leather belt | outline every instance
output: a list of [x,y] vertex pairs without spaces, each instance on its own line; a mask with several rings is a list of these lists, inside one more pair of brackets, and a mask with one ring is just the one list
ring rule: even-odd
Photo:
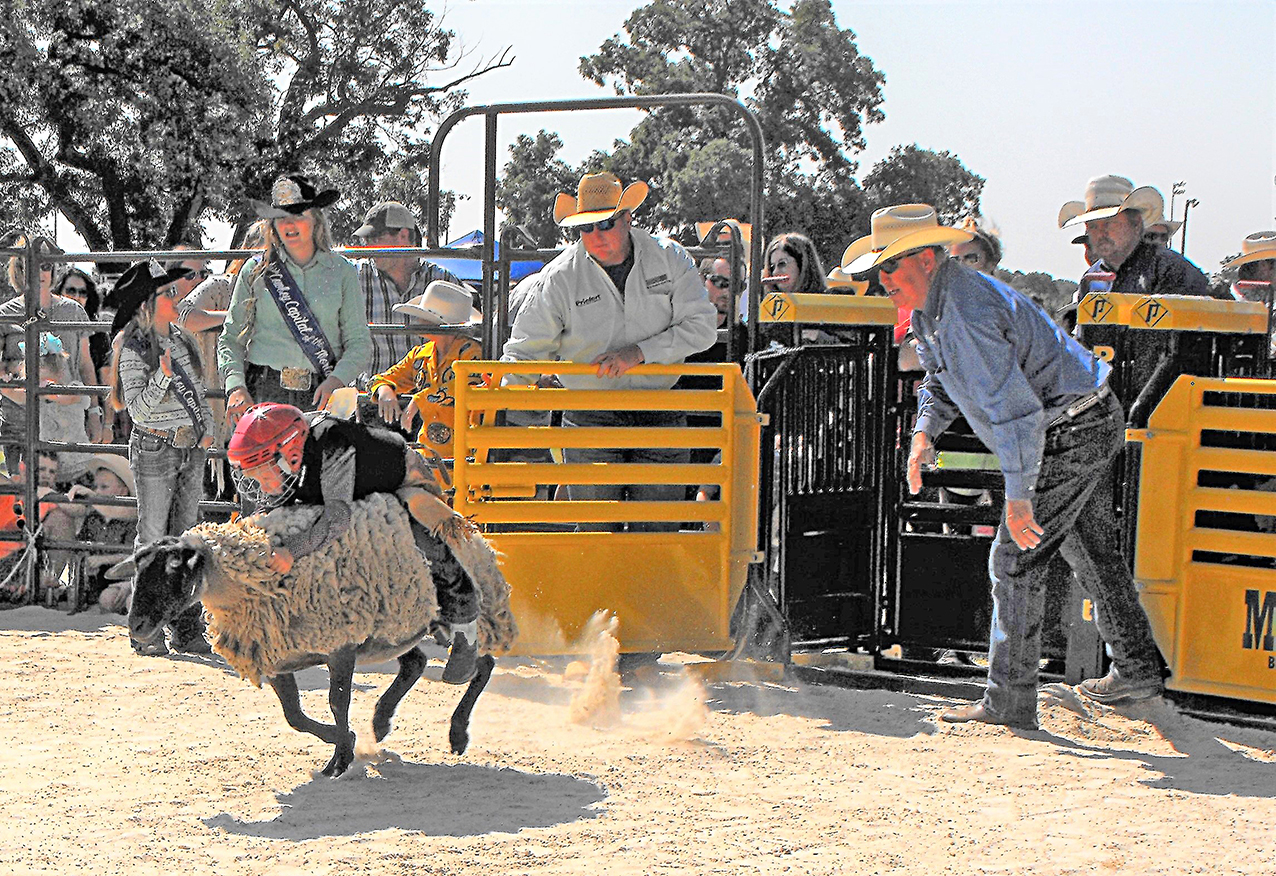
[[187,449],[194,448],[203,436],[192,426],[188,425],[180,426],[170,430],[157,429],[134,423],[132,428],[145,434],[161,438],[175,449]]
[[1106,382],[1101,388],[1082,398],[1067,408],[1046,427],[1049,428],[1075,418],[1096,405],[1111,395],[1111,388]]

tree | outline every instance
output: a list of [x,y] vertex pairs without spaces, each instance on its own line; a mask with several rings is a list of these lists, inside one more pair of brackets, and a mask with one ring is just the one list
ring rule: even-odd
[[[637,9],[625,23],[627,39],[619,35],[604,42],[597,54],[581,59],[581,75],[620,94],[716,92],[741,98],[759,119],[767,147],[766,228],[785,231],[814,208],[834,207],[852,212],[832,216],[822,213],[817,227],[804,226],[824,251],[841,250],[853,226],[862,221],[853,154],[864,147],[863,125],[880,120],[883,76],[857,49],[853,32],[838,28],[828,0],[797,0],[786,13],[772,0],[667,0]],[[748,214],[750,141],[738,115],[718,107],[671,107],[651,111],[610,154],[598,153],[590,163],[606,167],[625,179],[642,178],[653,186],[644,221],[673,231],[699,220]]]
[[345,205],[357,205],[350,218],[337,214],[337,233],[346,232],[366,204],[390,195],[423,208],[428,147],[423,138],[431,119],[460,105],[466,95],[458,87],[472,77],[510,63],[508,53],[465,72],[458,69],[465,56],[432,14],[409,0],[177,0],[157,6],[144,0],[67,0],[58,4],[0,0],[0,51],[11,62],[0,71],[0,147],[0,219],[32,226],[52,209],[61,212],[93,249],[168,245],[198,234],[201,218],[210,212],[243,226],[250,218],[247,197],[262,197],[279,173],[300,169],[342,189]]
[[1071,302],[1078,285],[1074,281],[1055,279],[1051,275],[1041,272],[1026,273],[996,269],[995,276],[1017,290],[1040,302],[1052,317],[1065,305]]
[[925,203],[934,206],[942,224],[951,224],[978,212],[984,179],[966,169],[958,157],[947,151],[937,153],[912,144],[893,148],[887,158],[876,163],[864,179],[864,191],[872,209],[906,203]]
[[498,182],[495,199],[508,220],[527,229],[539,246],[549,248],[557,245],[562,239],[561,231],[552,220],[552,204],[558,192],[575,192],[578,177],[577,172],[557,156],[563,144],[558,135],[540,130],[535,139],[521,134],[510,148],[511,158]]

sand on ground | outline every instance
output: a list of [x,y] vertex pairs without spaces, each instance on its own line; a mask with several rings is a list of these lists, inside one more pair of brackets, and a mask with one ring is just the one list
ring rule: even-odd
[[[599,674],[565,660],[505,660],[477,705],[469,751],[458,758],[447,751],[447,720],[460,691],[440,683],[437,660],[400,707],[394,731],[381,746],[360,741],[361,759],[337,781],[316,775],[332,753],[325,743],[287,728],[273,693],[238,679],[218,657],[135,657],[119,617],[24,608],[0,613],[0,873],[257,876],[261,874],[752,874],[1269,874],[1276,873],[1276,733],[1207,723],[1180,714],[1164,699],[1116,710],[1083,702],[1066,686],[1043,691],[1040,732],[936,723],[943,699],[899,693],[769,683],[701,685],[670,664],[646,686],[602,689]],[[387,665],[357,674],[351,722],[365,740],[373,705],[395,669]],[[327,721],[326,672],[315,668],[299,675],[307,712]],[[619,699],[616,710],[581,708],[590,687]]]

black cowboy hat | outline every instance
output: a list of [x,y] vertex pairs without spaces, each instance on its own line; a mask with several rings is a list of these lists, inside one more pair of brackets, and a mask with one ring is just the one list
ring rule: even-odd
[[160,288],[191,275],[191,271],[183,266],[166,270],[154,259],[134,263],[122,274],[106,297],[104,304],[117,310],[109,332],[113,336],[119,332],[136,313],[140,306],[158,292]]
[[335,203],[340,197],[339,191],[335,189],[317,190],[307,177],[299,174],[278,177],[272,186],[271,203],[253,200],[251,202],[259,218],[271,220],[301,214],[310,209],[320,209]]

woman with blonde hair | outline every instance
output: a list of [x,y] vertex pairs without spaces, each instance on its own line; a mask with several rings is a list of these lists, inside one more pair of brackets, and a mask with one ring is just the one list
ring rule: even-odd
[[227,394],[227,409],[232,425],[254,403],[268,401],[292,405],[306,411],[324,407],[334,390],[352,384],[369,362],[372,346],[356,265],[332,251],[332,238],[323,209],[340,198],[336,189],[317,191],[306,177],[292,174],[275,180],[271,203],[254,202],[265,247],[263,256],[249,260],[237,277],[218,347],[218,363]]
[[[110,330],[119,336],[110,370],[112,401],[127,408],[133,424],[129,445],[129,462],[136,484],[138,519],[135,549],[140,549],[166,535],[179,535],[197,522],[204,463],[213,440],[213,418],[205,397],[199,353],[195,340],[177,324],[174,281],[190,274],[185,268],[167,270],[152,260],[131,265],[116,284],[107,303],[117,310]],[[175,621],[171,630],[174,650],[195,653],[209,652],[198,604]],[[162,641],[151,645],[133,644],[138,653],[156,654],[167,652]]]

